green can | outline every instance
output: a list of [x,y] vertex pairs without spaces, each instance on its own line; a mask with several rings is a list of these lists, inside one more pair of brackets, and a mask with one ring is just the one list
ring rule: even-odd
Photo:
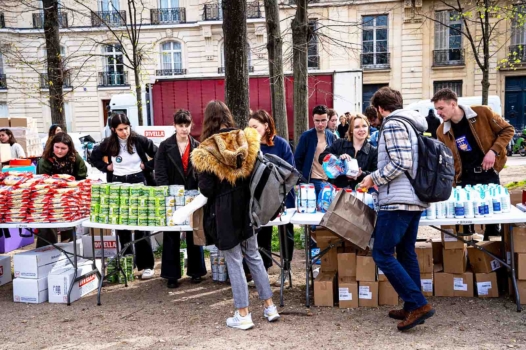
[[120,207],[117,205],[110,204],[109,209],[108,215],[113,216],[111,215],[115,215],[118,216],[120,213]]
[[90,213],[95,214],[99,214],[100,212],[100,204],[91,204],[90,209]]
[[149,217],[153,216],[156,217],[160,216],[164,216],[166,215],[165,210],[166,212],[165,207],[148,207],[148,215]]
[[109,215],[109,205],[102,205],[101,203],[100,207],[100,211],[99,214]]
[[145,196],[141,195],[138,199],[138,203],[139,207],[146,207],[148,206],[149,196]]
[[100,205],[100,196],[96,197],[91,197],[90,202],[91,206],[96,205]]
[[134,184],[130,186],[129,187],[129,192],[131,197],[136,196],[141,196],[142,194],[142,188],[145,186],[141,184]]
[[103,205],[109,205],[109,195],[103,194],[101,192],[100,199],[100,204]]
[[149,196],[150,194],[150,188],[152,187],[146,186],[142,186],[140,190],[141,191],[140,194],[141,197],[145,196]]
[[110,188],[111,184],[107,183],[104,183],[100,184],[100,194],[103,195],[103,194],[109,196],[110,194]]
[[130,205],[130,197],[124,197],[120,196],[120,206],[123,207],[121,206],[129,207]]
[[103,214],[99,214],[98,217],[98,223],[104,224],[108,224],[109,222],[109,215]]
[[90,222],[97,223],[98,223],[99,218],[98,220],[98,218],[99,214],[97,213],[91,213],[90,216]]
[[129,216],[133,216],[137,217],[139,215],[138,206],[130,206],[129,209],[128,214]]
[[120,204],[120,199],[119,195],[117,195],[113,194],[109,196],[108,200],[108,204],[111,205],[115,205],[119,206]]
[[151,193],[151,196],[153,191],[153,197],[163,197],[163,198],[169,195],[169,186],[156,186],[158,187],[153,187],[152,191],[149,193]]
[[115,195],[113,196],[117,195],[118,196],[120,192],[120,188],[122,187],[122,184],[116,184],[114,183],[110,185],[110,192],[109,194],[110,196]]
[[140,215],[138,217],[138,221],[137,226],[148,226],[148,216],[144,216]]
[[134,216],[130,215],[128,218],[128,225],[133,226],[137,226],[138,224],[138,216]]
[[149,216],[148,219],[148,226],[165,226],[166,222],[166,217],[162,216],[161,217],[153,216]]
[[129,197],[129,205],[132,206],[138,206],[139,204],[139,196],[136,196],[134,195]]
[[129,216],[130,215],[129,213],[130,207],[128,206],[120,206],[119,215]]
[[119,196],[122,197],[129,197],[130,195],[130,185],[128,184],[124,184],[120,186],[119,192]]
[[153,204],[155,207],[159,207],[164,208],[165,206],[165,197],[154,197],[153,200]]
[[117,224],[122,225],[129,225],[129,216],[127,215],[120,215],[119,218],[119,223]]
[[148,207],[138,207],[138,216],[148,216],[149,211]]
[[97,183],[93,183],[91,189],[91,196],[100,196],[101,184]]
[[109,221],[108,223],[112,225],[118,225],[119,223],[119,215],[109,215],[109,218],[108,216]]

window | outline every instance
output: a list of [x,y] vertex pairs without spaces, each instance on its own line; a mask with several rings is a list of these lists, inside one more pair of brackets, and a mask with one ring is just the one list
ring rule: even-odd
[[362,31],[362,43],[363,49],[361,66],[369,68],[389,68],[388,37],[388,15],[379,15],[377,16],[363,16],[362,21],[363,30]]
[[119,0],[98,0],[99,7],[100,11],[110,12],[115,11],[119,11],[120,7],[119,6]]
[[317,23],[317,19],[309,20],[309,29],[312,34],[311,38],[308,44],[308,69],[319,69],[319,60],[318,41],[317,32],[316,32],[318,28]]
[[450,65],[464,65],[464,60],[462,46],[462,22],[458,13],[454,11],[437,11],[435,14],[435,30],[434,59],[433,66]]
[[8,107],[6,102],[0,102],[0,117],[5,118],[5,117],[9,117]]
[[456,93],[458,97],[462,97],[462,86],[463,82],[460,80],[461,81],[436,81],[433,83],[434,87],[434,93],[436,93],[440,90],[445,88],[449,88],[450,89]]
[[103,63],[104,71],[103,76],[104,82],[102,85],[110,86],[115,85],[125,85],[125,79],[122,49],[120,45],[116,44],[114,45],[107,45],[103,46]]
[[3,55],[4,54],[0,53],[0,75],[3,75],[4,73],[4,68]]
[[161,44],[161,67],[162,71],[160,75],[167,75],[184,74],[182,68],[182,52],[181,45],[179,42],[172,41]]
[[160,8],[163,9],[178,8],[179,6],[179,0],[160,0]]
[[64,102],[64,112],[66,127],[68,132],[74,132],[72,123],[71,110],[70,103],[65,101]]
[[518,59],[522,62],[526,62],[526,57],[524,47],[526,43],[526,23],[524,19],[526,15],[526,6],[516,6],[514,9],[514,16],[512,20],[512,24],[510,54],[512,55],[511,59]]

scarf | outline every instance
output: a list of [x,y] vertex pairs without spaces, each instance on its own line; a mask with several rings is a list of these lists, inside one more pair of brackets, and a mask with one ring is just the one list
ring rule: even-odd
[[70,175],[75,176],[74,171],[74,166],[75,162],[70,159],[73,157],[68,157],[68,156],[61,158],[55,157],[57,156],[53,154],[51,158],[49,159],[52,164],[52,173],[55,174],[66,174]]

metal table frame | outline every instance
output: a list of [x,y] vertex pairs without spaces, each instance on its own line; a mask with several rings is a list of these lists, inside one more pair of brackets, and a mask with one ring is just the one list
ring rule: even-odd
[[[71,305],[71,292],[74,284],[87,276],[95,274],[101,279],[101,275],[96,266],[95,259],[85,258],[84,256],[80,256],[77,251],[77,235],[75,227],[89,219],[85,218],[73,222],[53,223],[4,223],[0,224],[0,229],[10,229],[14,228],[23,229],[27,229],[32,235],[37,237],[52,246],[56,249],[65,254],[66,257],[74,268],[74,277],[69,287],[67,297],[67,306]],[[45,228],[52,229],[69,228],[73,228],[73,253],[66,251],[54,243],[52,243],[35,233],[33,229],[43,229]],[[78,265],[77,263],[78,257],[84,258],[93,261],[92,266],[92,270],[80,276],[77,276]],[[20,236],[23,237],[31,237],[24,234],[20,231]],[[72,254],[73,259],[70,258]]]
[[[522,223],[526,223],[526,214],[521,211],[512,205],[510,212],[483,218],[461,219],[452,218],[450,219],[437,219],[433,220],[421,219],[418,226],[429,226],[451,236],[452,236],[474,248],[479,250],[499,261],[502,265],[506,267],[512,280],[516,303],[518,313],[522,310],[517,286],[515,270],[513,232],[513,224]],[[482,247],[476,245],[477,241],[469,241],[465,240],[460,236],[447,231],[442,230],[437,226],[448,225],[486,225],[488,224],[496,224],[507,225],[508,230],[503,230],[505,234],[509,234],[511,260],[509,264],[501,258],[494,255]],[[336,243],[330,246],[316,256],[311,258],[310,249],[310,225],[315,226],[319,224],[324,214],[318,212],[313,214],[297,213],[291,218],[291,223],[304,226],[305,242],[306,268],[306,306],[310,308],[310,286],[313,282],[312,269],[313,263],[329,250],[333,246],[338,245]]]

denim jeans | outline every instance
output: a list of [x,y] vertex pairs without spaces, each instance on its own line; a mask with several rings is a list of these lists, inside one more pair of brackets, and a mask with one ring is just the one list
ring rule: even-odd
[[[421,307],[427,304],[427,300],[423,295],[421,290],[420,273],[418,262],[415,250],[415,244],[417,236],[419,223],[422,211],[379,211],[377,221],[374,233],[373,258],[378,266],[383,272],[398,294],[405,301],[404,308],[407,311],[412,311]],[[393,257],[396,249],[397,258]]]

